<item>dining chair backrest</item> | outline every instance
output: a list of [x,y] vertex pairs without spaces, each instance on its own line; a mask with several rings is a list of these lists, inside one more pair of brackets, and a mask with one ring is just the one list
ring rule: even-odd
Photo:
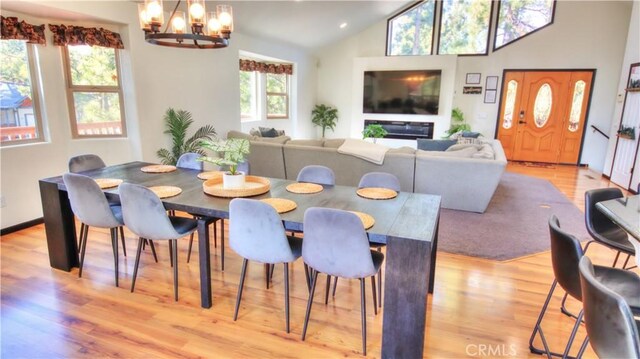
[[82,155],[71,157],[68,164],[69,172],[75,173],[97,169],[102,168],[107,166],[102,159],[98,156],[93,154],[86,154]]
[[292,262],[296,259],[289,244],[281,218],[276,211],[270,204],[255,200],[238,198],[231,201],[229,207],[230,224],[229,233],[229,241],[231,248],[244,258],[254,261],[271,264]]
[[562,230],[558,218],[552,214],[548,222],[550,233],[552,265],[555,277],[561,287],[570,295],[580,302],[582,293],[580,285],[579,264],[580,260],[583,256],[583,251],[579,241],[576,237]]
[[139,185],[127,183],[122,183],[119,187],[120,199],[122,206],[123,216],[125,225],[137,236],[151,240],[167,240],[180,238],[181,234],[176,231],[169,218],[162,202],[158,196],[148,188]]
[[374,275],[376,272],[369,246],[369,242],[362,222],[355,214],[342,210],[326,208],[310,208],[305,211],[304,218],[304,235],[302,253],[305,262],[314,269],[333,276],[348,278],[362,278]]
[[601,358],[640,358],[640,335],[629,306],[621,296],[601,283],[597,278],[591,260],[584,255],[579,265],[581,280],[585,325],[590,343],[597,356]]
[[358,188],[367,188],[371,187],[384,188],[390,189],[399,192],[400,190],[400,183],[398,178],[394,175],[389,173],[381,172],[369,172],[362,176],[359,183]]
[[203,170],[203,162],[197,160],[203,156],[197,153],[183,153],[179,158],[177,162],[176,167],[181,168],[199,170]]
[[615,231],[616,232],[623,232],[623,229],[609,219],[606,215],[596,208],[596,204],[603,201],[620,198],[624,196],[619,188],[603,188],[591,190],[585,192],[585,224],[590,235],[596,239],[601,237],[602,233]]
[[315,165],[309,165],[302,168],[298,174],[297,179],[298,182],[303,182],[319,184],[324,185],[335,185],[335,175],[332,169],[325,166]]
[[73,212],[81,222],[89,226],[104,228],[112,228],[121,226],[123,224],[114,216],[107,199],[97,183],[91,178],[80,174],[66,173],[63,178]]

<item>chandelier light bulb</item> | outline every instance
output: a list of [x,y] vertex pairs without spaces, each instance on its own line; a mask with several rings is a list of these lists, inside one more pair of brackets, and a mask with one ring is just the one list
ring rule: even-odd
[[172,21],[172,26],[173,28],[176,33],[184,33],[186,23],[184,17],[182,16],[176,16]]
[[204,8],[201,4],[197,3],[193,3],[190,7],[189,11],[192,18],[197,19],[202,19],[205,13]]
[[148,18],[158,18],[162,12],[162,6],[156,1],[151,1],[147,6],[146,13],[148,14]]
[[219,21],[222,26],[228,26],[232,23],[232,19],[231,15],[227,12],[221,12],[219,15]]
[[222,26],[219,20],[215,18],[211,18],[208,22],[208,28],[211,33],[218,33],[220,30]]

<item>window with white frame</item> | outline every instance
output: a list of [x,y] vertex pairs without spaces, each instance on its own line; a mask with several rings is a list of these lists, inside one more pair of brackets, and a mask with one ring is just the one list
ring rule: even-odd
[[119,63],[118,49],[95,46],[79,45],[81,46],[65,46],[63,52],[67,85],[67,96],[71,121],[72,135],[75,138],[100,137],[126,137],[126,131]]
[[288,87],[288,75],[284,74],[272,74],[269,73],[265,74],[266,80],[266,97],[267,119],[285,119],[289,117],[288,112],[289,94]]
[[38,72],[33,45],[20,40],[0,40],[0,97],[2,106],[0,108],[0,142],[2,146],[44,141],[43,129],[38,98]]
[[258,112],[258,97],[257,72],[239,71],[240,83],[240,96],[241,118],[242,121],[257,121],[259,117]]
[[289,119],[290,85],[290,75],[292,72],[292,64],[284,64],[264,63],[251,60],[246,60],[242,59],[240,63],[239,85],[240,91],[240,109],[242,122],[257,121],[268,119]]

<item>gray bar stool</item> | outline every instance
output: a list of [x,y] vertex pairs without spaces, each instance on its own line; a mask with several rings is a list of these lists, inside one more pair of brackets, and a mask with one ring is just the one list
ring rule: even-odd
[[80,250],[79,277],[82,277],[83,266],[88,236],[89,227],[108,228],[110,231],[114,258],[115,276],[115,285],[119,286],[118,275],[118,229],[120,229],[120,233],[124,239],[122,227],[124,225],[121,206],[115,205],[110,205],[98,184],[91,178],[80,174],[66,173],[63,177],[73,212],[82,223],[79,244]]
[[143,241],[146,239],[150,241],[168,240],[172,243],[171,252],[174,275],[174,299],[178,301],[178,269],[177,240],[193,232],[197,226],[197,220],[182,217],[168,216],[161,200],[156,194],[147,188],[139,185],[124,183],[119,186],[124,222],[128,228],[139,237],[131,288],[131,292],[134,291]]
[[326,273],[328,283],[331,276],[360,280],[361,294],[362,348],[363,352],[366,356],[366,313],[365,290],[365,278],[371,277],[373,294],[375,298],[375,274],[378,273],[385,256],[379,252],[370,250],[367,236],[361,221],[355,214],[341,210],[326,208],[310,208],[305,211],[304,220],[304,237],[302,249],[303,261],[314,270],[301,340],[305,340],[315,289],[319,273]]

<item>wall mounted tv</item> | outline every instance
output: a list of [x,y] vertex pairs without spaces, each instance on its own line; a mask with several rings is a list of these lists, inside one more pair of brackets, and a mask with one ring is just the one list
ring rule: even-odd
[[401,71],[365,71],[364,75],[363,102],[363,113],[411,114],[434,115],[439,114],[439,101],[441,78],[441,70],[403,70]]

